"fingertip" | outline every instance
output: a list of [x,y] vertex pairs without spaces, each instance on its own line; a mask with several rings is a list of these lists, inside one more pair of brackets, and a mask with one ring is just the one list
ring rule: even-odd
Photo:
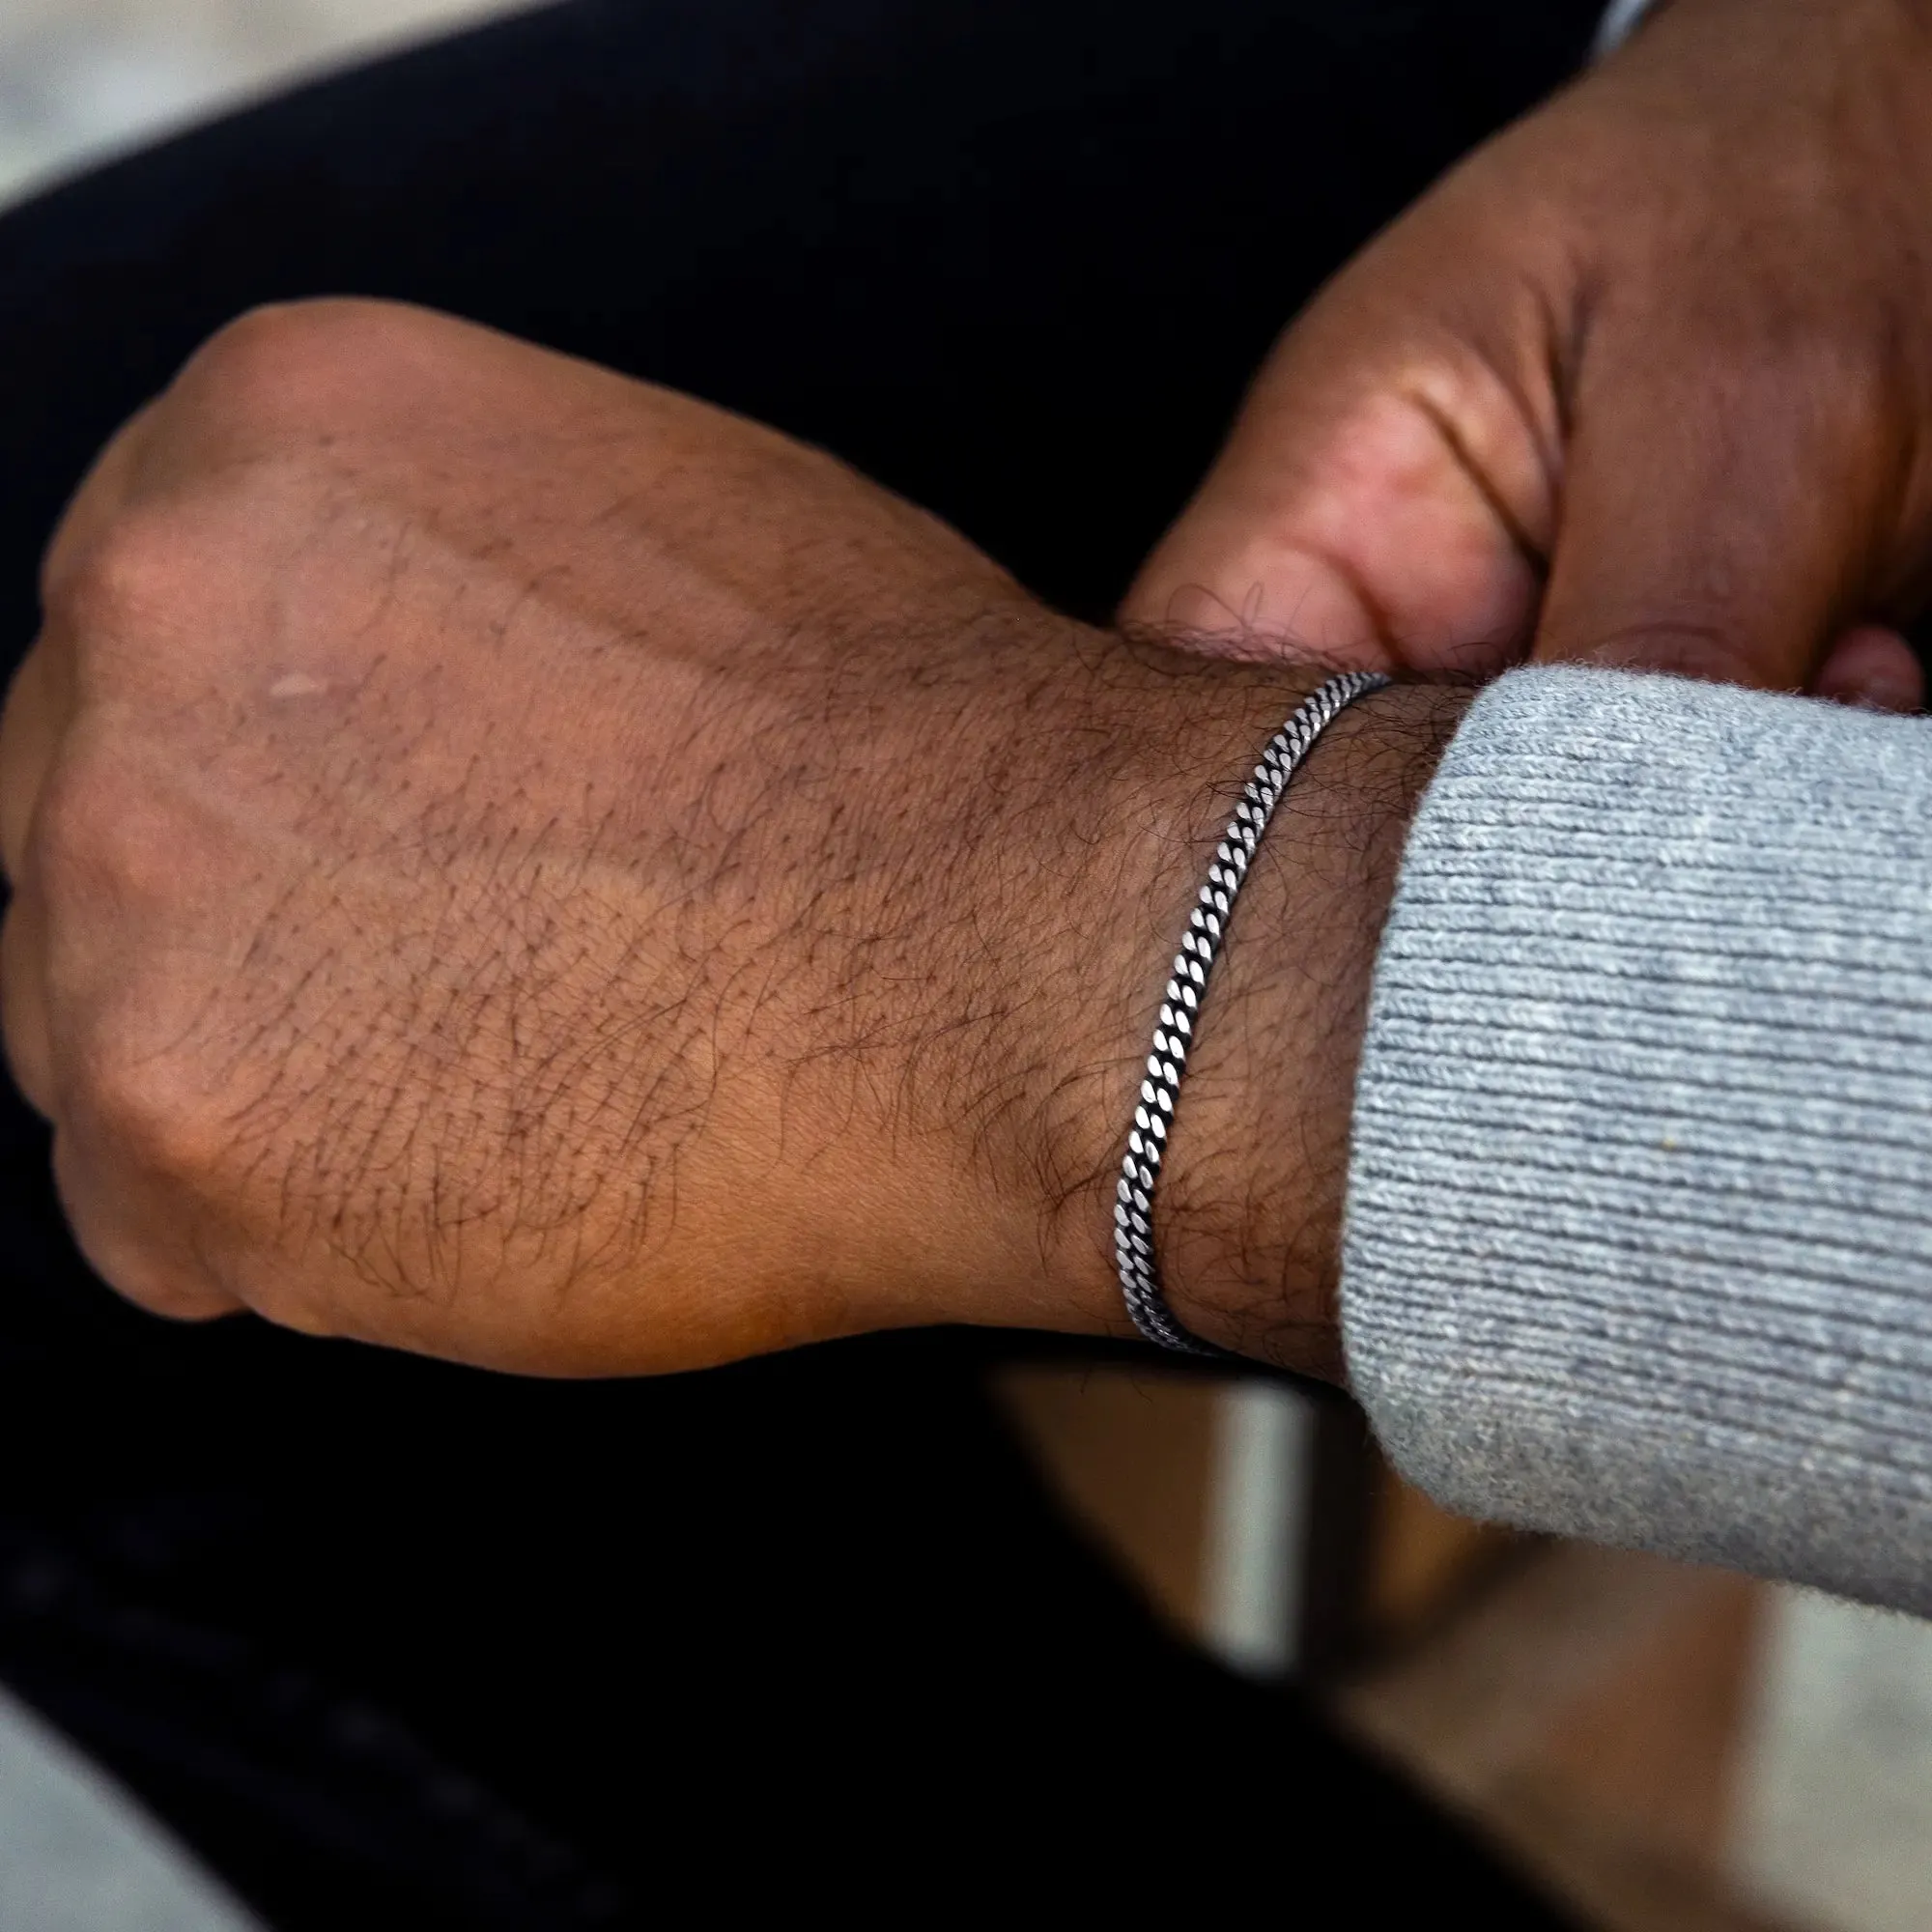
[[1924,708],[1925,675],[1918,658],[1901,634],[1889,627],[1863,623],[1847,630],[1838,638],[1807,686],[1810,696],[1889,712],[1915,713]]

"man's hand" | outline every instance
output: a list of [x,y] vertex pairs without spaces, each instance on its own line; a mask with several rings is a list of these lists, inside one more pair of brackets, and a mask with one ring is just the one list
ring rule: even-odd
[[[108,1281],[156,1310],[197,1316],[247,1305],[282,1321],[517,1369],[588,1374],[680,1366],[873,1325],[956,1320],[1121,1330],[1109,1247],[1112,1177],[1168,960],[1230,794],[1309,679],[1133,649],[1047,613],[952,532],[822,456],[703,406],[442,318],[368,303],[267,311],[219,336],[100,459],[47,559],[44,631],[13,690],[0,741],[0,839],[14,891],[1,952],[7,1046],[23,1090],[55,1123],[58,1182],[83,1246]],[[1375,932],[1442,697],[1418,691],[1357,707],[1310,763],[1255,869],[1212,998],[1161,1201],[1170,1287],[1184,1317],[1219,1338],[1310,1367],[1333,1364],[1329,1288],[1351,1065]]]
[[1923,605],[1932,537],[1932,11],[1922,0],[1671,0],[1622,53],[1462,165],[1343,273],[1287,334],[1259,380],[1220,463],[1134,585],[1124,614],[1255,653],[1289,639],[1349,662],[1486,671],[1523,655],[1637,665],[1913,709],[1922,695],[1918,668],[1892,627]]

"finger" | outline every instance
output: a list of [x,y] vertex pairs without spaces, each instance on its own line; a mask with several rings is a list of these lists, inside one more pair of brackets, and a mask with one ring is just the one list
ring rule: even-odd
[[1915,653],[1899,632],[1880,625],[1858,625],[1842,634],[1832,647],[1808,688],[1813,696],[1881,710],[1915,714],[1924,706],[1925,674]]
[[37,891],[16,889],[0,926],[0,1036],[4,1040],[7,1063],[20,1094],[44,1118],[52,1119],[54,1099],[53,1059],[45,976],[46,966],[43,908]]
[[1422,319],[1383,322],[1384,303],[1340,287],[1288,335],[1256,384],[1228,444],[1193,500],[1144,566],[1122,608],[1123,622],[1194,634],[1243,655],[1291,648],[1340,663],[1425,671],[1494,669],[1526,648],[1542,583],[1541,558],[1551,526],[1553,464],[1522,398],[1471,338]]
[[15,674],[0,716],[0,863],[8,880],[16,884],[22,879],[32,822],[55,754],[69,706],[65,678],[56,675],[50,647],[44,638],[26,656]]
[[[1889,495],[1909,466],[1877,440],[1888,412],[1848,388],[1835,371],[1740,356],[1731,344],[1656,341],[1657,332],[1623,328],[1621,341],[1653,340],[1643,364],[1598,360],[1579,391],[1561,526],[1533,656],[1542,661],[1583,661],[1648,668],[1774,689],[1807,690],[1849,618],[1883,589],[1880,533],[1900,527],[1901,508]],[[1880,666],[1876,645],[1859,644],[1850,665]]]
[[131,416],[105,444],[69,502],[43,559],[41,582],[43,608],[50,610],[59,606],[64,584],[108,528],[120,518],[135,490],[140,466],[156,431],[156,417],[165,398],[156,398]]
[[64,1123],[55,1130],[53,1165],[56,1186],[76,1243],[93,1269],[119,1293],[152,1313],[176,1320],[204,1321],[241,1312],[245,1305],[222,1288],[195,1254],[178,1214],[166,1204],[149,1201],[140,1180],[114,1163],[99,1160],[87,1137]]

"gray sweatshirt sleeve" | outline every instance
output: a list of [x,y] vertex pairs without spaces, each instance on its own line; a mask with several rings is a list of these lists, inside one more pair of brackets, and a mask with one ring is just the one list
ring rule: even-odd
[[1479,1517],[1716,1562],[1932,1614],[1932,724],[1659,677],[1552,668],[1513,672],[1480,696],[1451,746],[1413,826],[1378,961],[1356,1098],[1345,1239],[1344,1328],[1351,1379],[1396,1466],[1448,1507]]

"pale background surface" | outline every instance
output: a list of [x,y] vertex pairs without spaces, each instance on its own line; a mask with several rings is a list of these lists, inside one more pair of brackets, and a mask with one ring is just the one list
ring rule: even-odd
[[520,0],[0,0],[0,199],[16,193],[32,183],[195,117],[211,103],[261,92],[295,74],[489,14],[512,11]]
[[[1779,1597],[1738,1806],[1736,1861],[1741,1875],[1790,1920],[1827,1932],[1924,1932],[1932,1923],[1932,1628],[1789,1592]],[[531,0],[0,0],[0,201],[292,77]],[[0,1698],[0,1924],[10,1932],[236,1932],[247,1922],[109,1785],[3,1694]],[[1237,1655],[1248,1640],[1231,1625],[1221,1640]]]
[[1932,1924],[1932,1625],[1847,1605],[1814,1592],[1781,1591],[1774,1614],[1738,1824],[1737,1856],[1740,1876],[1751,1889],[1804,1923],[1854,1932],[1925,1932]]
[[13,1699],[0,1692],[0,1926],[11,1932],[260,1932],[255,1923],[79,1754]]

